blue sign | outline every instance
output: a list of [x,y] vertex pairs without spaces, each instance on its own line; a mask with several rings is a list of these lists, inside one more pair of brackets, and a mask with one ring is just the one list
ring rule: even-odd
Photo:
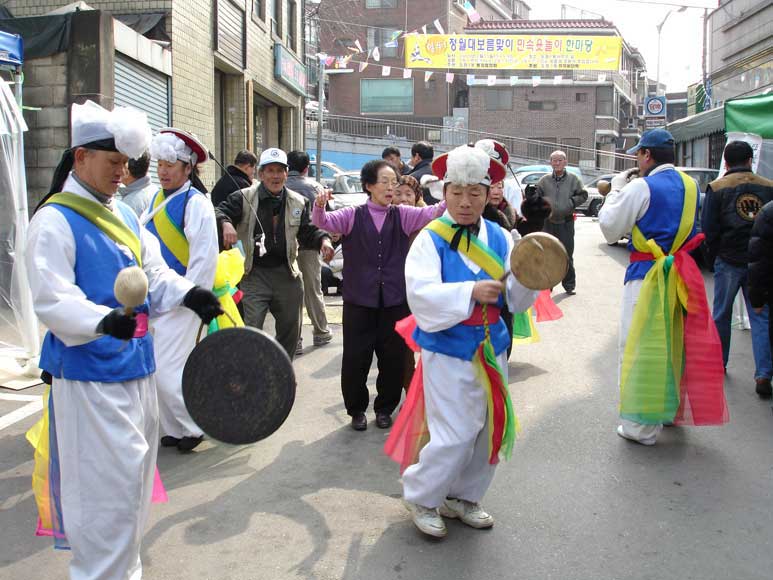
[[666,117],[666,96],[652,96],[646,98],[644,104],[644,117]]

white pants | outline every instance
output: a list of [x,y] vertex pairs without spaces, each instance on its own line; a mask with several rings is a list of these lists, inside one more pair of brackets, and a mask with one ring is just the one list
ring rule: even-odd
[[[634,310],[636,306],[643,282],[643,280],[632,280],[624,285],[622,312],[619,333],[618,368],[618,385],[620,385],[622,369],[622,364],[626,343],[632,320]],[[644,443],[654,443],[662,429],[662,425],[647,425],[621,418],[621,425],[626,435]]]
[[[187,437],[201,437],[203,433],[190,416],[185,406],[182,393],[182,376],[185,363],[195,345],[196,337],[202,322],[193,311],[183,307],[179,307],[153,321],[153,334],[161,429],[162,434],[178,438]],[[206,334],[206,327],[202,332],[202,339]]]
[[[440,507],[447,496],[479,503],[492,481],[496,466],[489,463],[487,412],[487,397],[483,387],[479,383],[472,363],[438,353],[422,350],[421,355],[422,359],[427,423],[431,438],[419,454],[419,462],[407,468],[402,476],[405,500],[430,508]],[[502,353],[497,359],[507,381],[507,366],[506,353]]]
[[140,546],[150,507],[157,453],[158,427],[158,410],[155,381],[152,375],[142,379],[121,383],[96,383],[54,379],[52,391],[61,477],[61,500],[64,529],[72,551],[70,580],[137,580],[141,578]]

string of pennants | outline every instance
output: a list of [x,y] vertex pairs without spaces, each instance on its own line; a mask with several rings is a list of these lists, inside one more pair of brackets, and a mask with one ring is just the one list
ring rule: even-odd
[[[381,49],[388,48],[397,48],[399,40],[410,35],[417,35],[421,29],[421,35],[427,35],[429,24],[425,24],[419,29],[408,32],[401,30],[397,30],[392,33],[388,41],[367,51],[366,61],[352,61],[359,64],[361,73],[367,67],[371,58],[376,62],[380,62],[381,56]],[[355,55],[366,53],[359,39],[355,39],[354,46],[347,47],[353,54],[345,56],[330,56],[323,54],[318,54],[320,61],[324,60],[325,66],[329,67],[336,63],[336,68],[346,68]],[[468,0],[465,0],[462,6],[471,24],[475,24],[481,20],[481,16]],[[431,23],[439,34],[445,34],[444,29],[438,18]],[[404,78],[411,77],[404,72]],[[390,76],[388,72],[382,76]],[[389,69],[391,67],[381,67]]]
[[[437,73],[444,76],[446,83],[452,84],[457,77],[465,80],[467,85],[471,86],[479,84],[478,79],[485,80],[486,86],[495,86],[501,84],[497,81],[503,80],[511,86],[515,86],[519,79],[530,81],[532,86],[536,87],[544,83],[551,83],[559,86],[563,81],[563,75],[542,78],[540,74],[523,77],[516,75],[501,77],[497,75],[487,75],[480,77],[474,74],[460,74],[422,69],[408,68],[375,64],[366,61],[354,60],[352,56],[342,57],[329,56],[321,53],[316,56],[328,66],[338,62],[338,68],[346,68],[350,63],[358,65],[358,72],[363,73],[368,67],[381,68],[381,77],[390,77],[393,71],[402,71],[402,79],[412,79],[414,71],[424,74],[424,82],[426,83]],[[597,79],[599,83],[604,83],[607,79],[607,74],[599,72]],[[346,59],[343,62],[337,59]]]

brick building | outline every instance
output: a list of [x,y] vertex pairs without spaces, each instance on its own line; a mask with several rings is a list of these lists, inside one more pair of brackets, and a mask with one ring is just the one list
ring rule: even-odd
[[[469,120],[471,130],[525,138],[533,141],[523,144],[524,151],[515,151],[520,155],[531,158],[546,159],[552,149],[561,148],[567,151],[570,163],[588,168],[614,169],[621,163],[611,154],[620,153],[637,142],[641,134],[640,105],[647,94],[646,78],[643,73],[646,67],[642,55],[623,40],[619,67],[613,70],[533,70],[497,71],[497,82],[491,87],[484,76],[478,76],[469,90]],[[621,36],[614,24],[604,20],[512,20],[508,21],[483,21],[465,28],[467,34],[565,35]]]
[[[273,145],[288,149],[303,148],[303,99],[305,91],[304,43],[302,33],[303,0],[154,0],[139,2],[130,1],[90,0],[88,6],[120,18],[132,15],[157,16],[160,23],[154,31],[163,30],[170,40],[170,69],[167,73],[168,85],[164,95],[168,102],[167,123],[195,133],[225,163],[230,162],[238,150],[246,148],[258,152]],[[38,16],[66,6],[68,0],[8,0],[4,6],[16,17]],[[99,100],[108,107],[117,102],[114,84],[121,81],[110,57],[99,61],[104,81],[99,88]],[[211,184],[220,173],[211,162],[203,167],[204,182]],[[80,97],[68,91],[64,101],[55,105],[64,109]],[[126,64],[132,66],[140,62],[130,57]],[[112,35],[112,19],[105,36]],[[35,115],[51,114],[43,110]]]
[[[381,57],[377,64],[393,67],[404,67],[403,42],[398,42],[397,47],[385,47],[395,31],[411,32],[427,25],[429,30],[434,32],[433,22],[436,18],[446,33],[462,32],[468,20],[460,2],[442,0],[322,0],[319,9],[320,51],[332,56],[345,56],[353,54],[349,49],[358,41],[366,52],[378,46]],[[467,87],[460,78],[450,85],[437,73],[426,83],[422,71],[414,71],[412,78],[404,79],[399,69],[393,69],[390,76],[382,77],[381,68],[371,66],[360,73],[357,64],[351,64],[352,73],[333,75],[328,79],[327,106],[331,114],[405,120],[442,126],[444,117],[450,115],[455,107],[466,107]],[[528,18],[529,6],[521,0],[476,0],[476,9],[484,19],[501,18]],[[364,60],[366,55],[357,55],[353,60]]]

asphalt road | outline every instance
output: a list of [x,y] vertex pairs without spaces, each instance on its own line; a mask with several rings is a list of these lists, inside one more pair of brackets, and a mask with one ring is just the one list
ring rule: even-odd
[[[541,343],[515,347],[510,366],[510,384],[522,429],[512,461],[502,464],[483,505],[497,518],[494,529],[480,532],[451,521],[445,541],[430,540],[415,530],[402,505],[398,469],[380,451],[387,435],[372,423],[364,434],[351,431],[340,397],[341,328],[332,344],[321,348],[308,347],[296,363],[299,387],[296,405],[286,424],[272,438],[253,446],[240,448],[206,442],[191,456],[163,449],[157,461],[171,501],[154,507],[143,550],[145,578],[156,580],[188,579],[243,580],[307,578],[321,579],[416,580],[497,579],[749,579],[771,580],[773,574],[773,417],[769,403],[759,401],[754,393],[750,332],[735,331],[726,385],[732,421],[724,427],[667,429],[655,447],[641,447],[615,435],[617,332],[626,249],[607,246],[592,219],[582,219],[577,225],[577,296],[556,295],[565,318],[539,326]],[[68,554],[53,551],[49,539],[34,538],[35,508],[29,487],[33,453],[22,437],[37,413],[0,431],[0,579],[65,578]],[[15,404],[0,400],[0,414],[7,414]]]

